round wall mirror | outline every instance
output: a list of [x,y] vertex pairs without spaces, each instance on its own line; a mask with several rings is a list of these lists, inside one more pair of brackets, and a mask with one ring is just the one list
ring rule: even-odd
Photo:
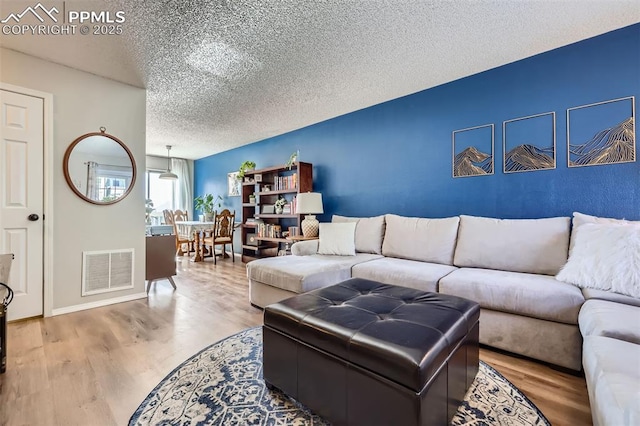
[[130,151],[122,141],[106,132],[105,128],[101,127],[100,132],[88,133],[76,138],[67,149],[63,161],[64,175],[69,186],[77,195],[86,201],[95,204],[104,205],[116,203],[126,197],[132,189],[136,179],[136,167],[134,158]]

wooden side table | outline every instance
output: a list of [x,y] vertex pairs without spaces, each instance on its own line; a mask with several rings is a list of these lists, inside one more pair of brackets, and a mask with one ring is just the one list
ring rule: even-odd
[[287,237],[287,240],[290,240],[294,242],[300,241],[313,240],[319,239],[319,237],[306,237],[301,235],[297,235],[295,236],[291,236]]

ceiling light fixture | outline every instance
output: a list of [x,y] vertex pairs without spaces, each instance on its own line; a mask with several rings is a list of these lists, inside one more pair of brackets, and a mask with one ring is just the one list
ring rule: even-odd
[[170,155],[171,145],[166,145],[167,151],[167,171],[163,173],[162,172],[159,176],[160,179],[174,180],[178,180],[178,176],[174,173],[171,172],[171,159]]

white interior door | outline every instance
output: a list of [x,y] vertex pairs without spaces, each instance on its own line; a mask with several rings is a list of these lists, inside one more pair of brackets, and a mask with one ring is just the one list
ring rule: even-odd
[[2,90],[0,96],[0,253],[13,253],[15,257],[7,284],[14,290],[14,300],[8,310],[8,319],[12,320],[43,315],[43,266],[44,226],[43,222],[44,204],[43,168],[44,162],[44,99]]

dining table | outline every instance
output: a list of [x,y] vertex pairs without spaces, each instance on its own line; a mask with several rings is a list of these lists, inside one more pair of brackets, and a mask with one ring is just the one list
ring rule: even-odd
[[[195,254],[190,260],[194,262],[199,262],[204,260],[205,256],[205,249],[202,243],[205,231],[214,231],[214,226],[215,222],[211,221],[175,221],[179,233],[183,235],[194,235]],[[241,222],[234,223],[234,228],[240,227]],[[230,256],[223,251],[222,256],[226,258]],[[212,247],[212,251],[211,255],[215,255]]]
[[194,235],[195,255],[190,259],[194,262],[199,262],[204,260],[204,248],[202,244],[203,234],[205,231],[209,231],[213,232],[215,222],[211,221],[175,221],[179,233],[183,235]]

